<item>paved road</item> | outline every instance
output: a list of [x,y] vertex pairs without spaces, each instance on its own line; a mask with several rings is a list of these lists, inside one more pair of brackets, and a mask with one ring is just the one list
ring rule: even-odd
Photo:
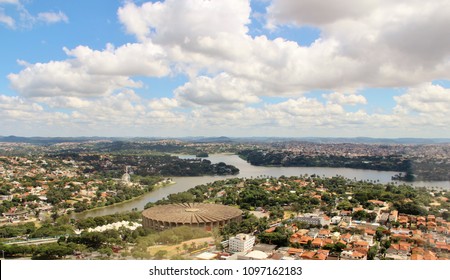
[[54,237],[56,238],[48,238],[29,240],[23,240],[19,241],[5,242],[5,244],[12,245],[37,245],[42,244],[53,243],[58,241],[59,237]]

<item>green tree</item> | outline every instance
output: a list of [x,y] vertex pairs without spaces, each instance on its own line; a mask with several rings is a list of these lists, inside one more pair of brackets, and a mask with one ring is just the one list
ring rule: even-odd
[[101,248],[97,251],[103,255],[105,255],[109,257],[113,254],[113,250],[109,247],[103,247],[105,248]]
[[154,260],[155,259],[161,260],[165,258],[165,257],[168,253],[168,251],[164,250],[160,250],[156,252],[154,256]]
[[348,200],[346,200],[341,202],[337,205],[337,209],[340,210],[350,210],[354,207],[353,206]]
[[273,232],[264,232],[258,235],[258,237],[262,243],[273,244],[279,246],[288,246],[289,242],[289,234],[285,231],[284,227],[279,227]]
[[36,250],[34,251],[32,259],[42,259],[46,260],[59,259],[63,258],[68,255],[73,254],[73,250],[70,247],[56,243],[52,243],[50,244],[46,244],[38,246]]
[[367,259],[369,260],[373,260],[375,257],[378,251],[378,246],[375,245],[375,246],[370,247],[370,248],[368,252]]

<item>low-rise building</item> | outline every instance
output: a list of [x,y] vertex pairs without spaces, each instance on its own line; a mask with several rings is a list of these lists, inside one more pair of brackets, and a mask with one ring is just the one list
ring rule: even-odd
[[13,198],[13,195],[0,195],[0,201],[9,200],[10,202]]
[[341,260],[366,260],[368,255],[361,252],[353,250],[345,250],[341,252],[340,257]]
[[229,239],[229,249],[227,249],[231,252],[248,252],[252,250],[255,242],[255,236],[253,236],[246,234],[237,234],[236,236]]
[[311,225],[316,226],[321,225],[321,218],[317,217],[309,216],[305,216],[301,217],[298,217],[294,219],[296,220],[305,223],[309,225]]
[[277,246],[272,244],[259,243],[253,247],[253,250],[258,251],[264,252],[265,253],[269,255],[273,254],[274,251]]
[[398,211],[396,210],[392,210],[389,215],[389,222],[396,222],[398,218]]
[[381,216],[380,214],[378,220],[380,224],[386,224],[388,222],[389,218],[389,213],[386,212],[382,213],[381,212]]
[[331,219],[331,224],[336,225],[340,223],[342,219],[342,217],[340,216],[333,216]]
[[269,258],[271,256],[264,252],[256,250],[249,252],[244,255],[238,255],[238,260],[264,260]]
[[331,233],[330,230],[326,229],[321,229],[319,232],[317,237],[320,238],[326,238],[330,237]]

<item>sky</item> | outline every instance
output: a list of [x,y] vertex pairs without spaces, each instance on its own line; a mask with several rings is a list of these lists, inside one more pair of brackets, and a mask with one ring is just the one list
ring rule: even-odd
[[0,0],[0,135],[37,136],[103,136],[136,137],[228,136],[233,137],[268,136],[289,137],[395,137],[450,138],[450,0],[386,0],[176,0],[154,1],[81,0],[73,1],[51,0]]

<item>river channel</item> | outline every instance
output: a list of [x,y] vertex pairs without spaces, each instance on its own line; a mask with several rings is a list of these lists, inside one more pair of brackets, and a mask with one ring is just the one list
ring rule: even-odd
[[[312,175],[313,174],[330,177],[340,175],[350,179],[362,180],[366,180],[383,183],[387,183],[392,182],[391,177],[399,172],[378,171],[346,168],[306,167],[269,167],[255,166],[251,165],[237,156],[232,154],[217,154],[211,155],[207,158],[213,163],[224,162],[235,166],[240,169],[240,173],[236,175],[224,176],[175,177],[172,178],[175,184],[160,188],[129,201],[118,204],[74,214],[70,215],[74,218],[82,218],[100,216],[129,211],[135,208],[141,211],[148,202],[154,202],[163,198],[170,194],[185,191],[198,185],[228,178],[255,178],[259,176],[279,177],[283,175],[286,176],[298,176],[306,174]],[[450,181],[440,181],[436,182],[415,182],[411,185],[419,187],[423,186],[432,187],[438,187],[446,189],[450,189]],[[177,155],[181,158],[193,158],[196,156],[182,155]]]

